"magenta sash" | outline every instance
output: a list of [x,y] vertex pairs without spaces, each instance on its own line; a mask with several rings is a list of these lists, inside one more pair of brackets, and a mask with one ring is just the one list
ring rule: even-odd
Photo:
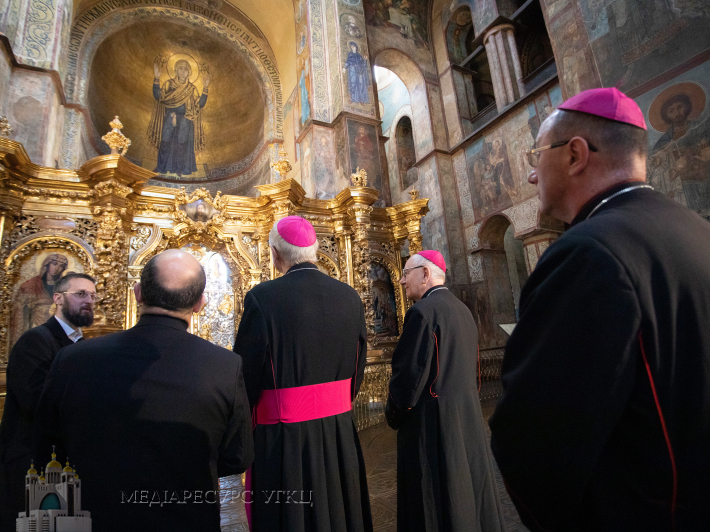
[[338,381],[319,384],[271,390],[262,390],[256,409],[256,424],[295,423],[328,417],[352,410],[351,397],[351,378]]

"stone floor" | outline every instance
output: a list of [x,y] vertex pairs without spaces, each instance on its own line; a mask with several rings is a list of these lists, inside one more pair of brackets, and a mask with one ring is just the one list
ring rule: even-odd
[[[396,532],[396,433],[383,423],[360,431],[360,439],[366,466],[372,513],[375,532]],[[237,477],[222,478],[222,514],[221,527],[223,532],[235,532],[248,531],[242,496],[241,478]],[[499,472],[496,466],[496,476],[503,512],[506,522],[506,532],[527,532],[526,528],[521,524],[516,510],[505,489]],[[495,408],[495,400],[483,403],[483,411],[486,422]],[[489,439],[491,433],[487,430]]]

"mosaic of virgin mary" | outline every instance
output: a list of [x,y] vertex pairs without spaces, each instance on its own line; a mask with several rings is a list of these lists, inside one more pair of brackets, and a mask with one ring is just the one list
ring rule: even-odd
[[342,71],[347,72],[348,78],[348,86],[351,103],[370,103],[368,91],[369,78],[368,75],[368,65],[367,61],[359,52],[359,46],[353,41],[349,42],[350,51]]
[[197,63],[188,56],[177,58],[173,56],[168,62],[168,72],[173,71],[174,76],[160,86],[161,59],[157,59],[154,65],[153,95],[156,102],[148,130],[148,138],[151,145],[158,150],[158,164],[154,171],[162,174],[173,173],[179,176],[189,175],[197,171],[196,154],[205,149],[205,134],[202,122],[202,110],[207,103],[210,77],[207,73],[203,77],[203,89],[201,95],[192,81],[197,81]]

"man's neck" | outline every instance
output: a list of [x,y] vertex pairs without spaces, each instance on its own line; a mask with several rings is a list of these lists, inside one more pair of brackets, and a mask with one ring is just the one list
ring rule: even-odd
[[79,330],[81,329],[79,328],[74,325],[65,317],[59,312],[55,314],[55,318],[61,321],[61,322],[72,330],[72,332]]
[[141,309],[141,315],[146,314],[160,315],[172,317],[180,319],[188,323],[189,325],[192,315],[192,310],[186,311],[172,311],[164,309],[159,307],[155,307],[143,306]]

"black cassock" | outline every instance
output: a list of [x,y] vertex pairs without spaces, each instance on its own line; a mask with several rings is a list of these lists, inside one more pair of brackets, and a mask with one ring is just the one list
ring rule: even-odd
[[[356,377],[352,383],[352,399],[357,393],[365,370],[367,333],[362,303],[356,291],[349,286],[322,273],[311,262],[293,266],[283,277],[256,285],[246,294],[244,312],[235,342],[234,351],[243,357],[247,392],[252,409],[257,403],[262,391],[327,383]],[[252,468],[252,530],[259,532],[287,531],[292,532],[310,531],[355,532],[372,530],[371,517],[364,462],[351,410],[337,415],[301,422],[258,425],[254,429],[255,459]]]
[[505,530],[477,389],[476,371],[478,338],[476,325],[468,308],[442,285],[429,290],[406,314],[403,332],[392,357],[392,375],[386,413],[390,427],[399,428],[397,436],[397,498],[398,532],[476,532],[501,532]]
[[[522,291],[520,319],[507,345],[503,365],[504,394],[490,420],[493,451],[523,521],[533,531],[691,531],[710,530],[710,224],[686,208],[649,188],[623,191],[640,183],[626,183],[613,187],[588,203],[572,223],[572,227],[545,252]],[[671,525],[674,484],[676,488],[675,528]]]

